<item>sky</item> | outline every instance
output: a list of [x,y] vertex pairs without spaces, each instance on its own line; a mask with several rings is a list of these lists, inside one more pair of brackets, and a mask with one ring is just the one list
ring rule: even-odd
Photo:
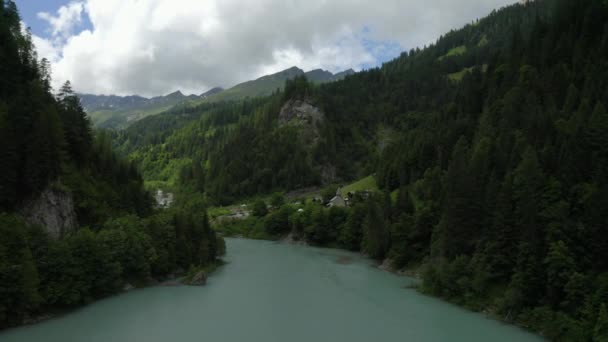
[[517,1],[509,0],[228,0],[16,0],[24,25],[31,28],[39,57],[49,59],[52,65],[53,85],[56,89],[68,79],[80,93],[155,96],[180,90],[186,94],[200,94],[216,86],[227,87],[295,66],[307,71],[318,68],[336,72],[352,68],[358,71],[377,66],[396,57],[403,51],[433,43],[443,34],[489,14],[493,10]]

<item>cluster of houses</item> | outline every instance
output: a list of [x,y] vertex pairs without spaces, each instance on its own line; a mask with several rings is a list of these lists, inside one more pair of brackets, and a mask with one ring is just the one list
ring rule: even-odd
[[[324,203],[323,199],[319,196],[313,198],[313,202],[324,204],[327,208],[336,207],[349,207],[357,200],[366,200],[371,196],[372,192],[368,190],[358,191],[354,192],[350,190],[344,197],[342,194],[342,188],[339,188],[336,192],[335,196],[326,203]],[[251,214],[247,204],[243,204],[238,207],[232,208],[230,214],[220,216],[216,218],[216,222],[223,222],[247,219]],[[303,205],[300,201],[292,203],[298,206]],[[275,208],[268,204],[267,206],[269,210],[273,210]],[[302,207],[297,210],[300,213],[305,211]]]
[[[329,202],[325,204],[327,208],[336,207],[348,207],[352,204],[355,197],[356,196],[361,199],[365,199],[370,198],[371,192],[367,190],[354,192],[350,191],[344,197],[342,194],[342,189],[338,187],[336,194]],[[318,197],[313,200],[320,202],[322,202],[321,198]]]

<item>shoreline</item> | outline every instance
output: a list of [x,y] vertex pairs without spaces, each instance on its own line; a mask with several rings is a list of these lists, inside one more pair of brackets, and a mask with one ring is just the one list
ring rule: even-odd
[[[400,277],[408,277],[420,282],[422,278],[420,267],[413,269],[404,268],[400,269],[396,269],[391,266],[392,262],[390,258],[386,258],[382,261],[374,260],[360,251],[352,251],[337,247],[321,246],[311,245],[304,240],[293,240],[293,232],[280,239],[276,240],[266,240],[288,245],[314,247],[325,249],[334,249],[342,251],[356,253],[371,260],[375,263],[374,267],[382,271],[390,273]],[[477,310],[452,300],[439,296],[434,295],[423,290],[419,283],[404,288],[416,290],[419,294],[440,300],[460,308],[469,312],[480,314],[489,319],[511,326],[515,327],[534,334],[546,340],[546,338],[541,331],[534,330],[520,324],[515,321],[510,321],[499,315],[497,315],[491,307],[485,307]],[[239,237],[243,239],[250,239],[246,237]],[[341,263],[339,258],[336,262]]]
[[[204,287],[206,284],[200,284],[188,283],[188,276],[187,272],[179,272],[179,276],[174,273],[169,275],[173,275],[161,281],[153,278],[148,279],[144,285],[138,286],[134,286],[130,283],[125,283],[120,291],[110,295],[98,298],[86,303],[69,308],[51,308],[35,316],[29,317],[25,317],[20,324],[5,327],[0,329],[0,334],[11,330],[34,325],[61,318],[69,314],[73,313],[90,305],[106,299],[126,294],[130,292],[150,288],[161,287]],[[216,263],[204,267],[194,274],[204,272],[206,277],[210,277],[216,271],[228,263],[220,258]]]

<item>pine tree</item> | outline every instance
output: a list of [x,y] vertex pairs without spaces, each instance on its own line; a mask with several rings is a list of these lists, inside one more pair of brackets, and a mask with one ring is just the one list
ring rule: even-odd
[[402,186],[398,191],[397,195],[397,199],[394,210],[394,218],[397,219],[402,215],[413,215],[415,209],[413,204],[411,198],[410,192],[406,186]]
[[596,324],[594,329],[593,340],[595,342],[608,342],[608,309],[606,303],[602,304],[598,315]]
[[564,288],[571,276],[575,271],[575,262],[566,244],[562,241],[554,242],[550,247],[549,252],[544,261],[546,267],[547,279],[547,299],[554,308],[557,308],[565,295]]
[[0,146],[3,146],[0,149],[0,208],[8,208],[13,205],[17,196],[17,158],[14,138],[12,132],[8,118],[8,114],[4,105],[0,102]]
[[24,304],[28,310],[36,310],[42,301],[42,298],[39,293],[39,289],[40,281],[37,269],[30,250],[27,247],[22,250],[21,268],[22,266],[22,287],[24,302]]
[[387,224],[385,220],[383,211],[377,199],[368,200],[367,207],[367,213],[362,225],[363,237],[361,249],[371,257],[375,259],[382,259],[385,255],[387,251],[389,242],[388,229]]
[[538,241],[538,233],[541,233],[539,225],[540,223],[539,218],[541,198],[543,191],[544,183],[544,176],[539,164],[537,155],[533,148],[529,147],[523,154],[521,161],[515,170],[513,176],[513,194],[515,202],[515,217],[517,217],[517,224],[520,228],[522,235],[522,239],[528,241]]
[[529,147],[524,153],[520,162],[513,175],[513,191],[515,202],[515,210],[516,224],[519,230],[519,241],[517,261],[511,281],[509,301],[511,308],[521,309],[522,307],[536,305],[542,296],[544,286],[542,256],[544,246],[542,235],[541,222],[539,218],[540,202],[544,182],[543,175],[535,151]]
[[562,117],[569,118],[574,111],[575,111],[579,104],[579,92],[577,88],[571,83],[567,91],[566,99],[563,106],[562,111],[563,114]]
[[74,160],[78,163],[82,163],[86,162],[89,156],[92,145],[92,135],[89,121],[79,99],[74,92],[69,81],[67,81],[60,90],[58,96],[58,100],[61,106],[60,115],[63,124],[66,144],[68,151]]
[[473,176],[470,172],[468,164],[469,159],[468,154],[468,146],[465,138],[461,137],[454,148],[451,161],[446,175],[445,204],[445,209],[440,226],[440,234],[439,239],[442,256],[450,258],[462,254],[471,254],[476,243],[477,232],[479,231],[479,219],[481,216],[479,204],[475,202],[475,198],[482,198],[482,195],[474,191],[474,183]]
[[590,146],[594,149],[599,150],[604,150],[608,149],[608,112],[605,106],[600,102],[598,102],[595,107],[592,113],[588,127],[587,134]]

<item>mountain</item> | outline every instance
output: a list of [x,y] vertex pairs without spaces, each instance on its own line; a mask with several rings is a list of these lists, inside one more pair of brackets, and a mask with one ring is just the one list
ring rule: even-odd
[[296,67],[293,67],[277,73],[261,77],[255,80],[245,82],[237,85],[231,88],[205,98],[200,101],[195,101],[194,103],[229,101],[240,100],[249,97],[251,98],[256,97],[266,96],[271,94],[278,89],[282,89],[286,81],[302,75],[306,76],[311,82],[319,84],[324,83],[337,81],[355,73],[352,69],[336,74],[324,70],[318,69],[306,72]]
[[216,87],[200,95],[201,98],[206,98],[213,95],[217,94],[223,91],[224,91],[224,89],[220,87]]
[[[82,105],[96,127],[103,128],[123,128],[127,126],[131,123],[150,115],[158,114],[174,106],[200,98],[195,95],[186,96],[179,91],[167,95],[150,98],[141,97],[136,95],[123,97],[111,95],[101,95],[78,94],[81,100]],[[220,88],[215,88],[210,90],[209,94],[214,94],[218,92]]]
[[[603,0],[537,0],[505,7],[460,29],[448,32],[428,47],[404,52],[397,59],[338,81],[317,85],[307,82],[298,69],[289,69],[296,78],[285,82],[284,90],[266,97],[228,103],[207,103],[190,109],[191,122],[180,122],[165,113],[134,125],[116,137],[115,144],[139,164],[146,179],[200,194],[219,206],[317,185],[334,197],[337,186],[372,176],[380,191],[349,196],[353,206],[327,209],[316,203],[284,205],[261,218],[252,217],[242,223],[215,228],[252,237],[268,236],[276,239],[289,232],[313,245],[339,247],[363,252],[391,268],[412,270],[421,277],[419,290],[541,333],[547,339],[559,341],[603,341],[608,335],[608,237],[606,233],[608,204],[608,26],[608,3]],[[274,88],[279,75],[259,81]],[[314,77],[327,77],[326,73],[314,72]]]
[[261,77],[257,79],[239,84],[227,90],[219,87],[214,88],[198,96],[194,95],[185,96],[179,91],[163,96],[148,98],[136,95],[130,96],[101,95],[79,94],[82,104],[95,126],[99,128],[113,128],[117,129],[124,128],[141,119],[164,112],[174,107],[185,104],[192,105],[215,102],[240,100],[249,97],[257,97],[270,95],[274,91],[283,87],[286,80],[303,75],[313,82],[319,84],[337,81],[355,73],[352,69],[335,74],[319,69],[305,72],[297,67],[293,67],[274,74]]

